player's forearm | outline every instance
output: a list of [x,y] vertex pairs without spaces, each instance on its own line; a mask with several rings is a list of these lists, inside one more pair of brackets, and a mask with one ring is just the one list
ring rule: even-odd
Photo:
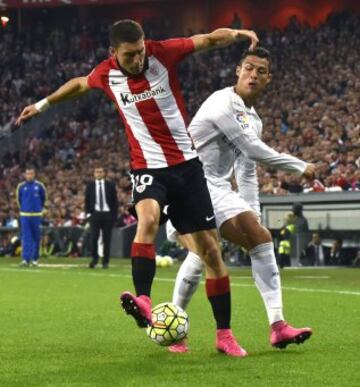
[[284,153],[280,153],[270,148],[261,147],[258,149],[252,149],[248,155],[252,159],[262,164],[276,169],[299,174],[303,174],[306,168],[307,164],[303,161],[293,156]]
[[73,98],[77,97],[86,93],[89,89],[87,82],[83,79],[87,77],[77,77],[79,78],[74,78],[70,80],[64,84],[53,93],[47,97],[47,99],[50,105],[56,104]]
[[245,39],[250,39],[251,43],[250,49],[254,49],[258,43],[258,39],[255,32],[248,30],[236,30],[228,28],[220,28],[208,34],[198,35],[193,36],[192,38],[195,46],[195,50],[206,50],[208,49],[225,47],[237,41]]
[[236,136],[233,140],[237,146],[245,156],[254,161],[273,168],[299,174],[303,174],[306,168],[307,164],[303,161],[293,156],[284,153],[280,153],[270,147],[261,140],[255,133],[244,132],[239,135],[241,136]]
[[220,48],[225,47],[235,42],[246,38],[246,37],[239,34],[239,30],[235,30],[228,28],[222,28],[215,30],[207,35],[208,44],[209,48]]
[[267,155],[267,156],[264,155],[256,160],[257,161],[264,165],[283,171],[295,173],[299,175],[303,174],[306,168],[306,163],[303,161],[293,156],[288,155],[285,153],[279,153],[275,152],[278,154]]
[[209,43],[209,48],[218,48],[225,47],[233,43],[237,40],[239,40],[239,36],[236,31],[229,28],[220,28],[208,34],[207,38]]

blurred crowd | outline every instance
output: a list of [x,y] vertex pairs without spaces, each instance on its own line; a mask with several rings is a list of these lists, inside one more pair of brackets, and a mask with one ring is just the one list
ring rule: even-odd
[[[318,166],[318,176],[314,184],[310,184],[298,177],[259,167],[260,191],[265,194],[278,194],[315,191],[360,190],[360,51],[355,47],[360,47],[360,17],[352,14],[331,15],[327,22],[316,28],[300,25],[294,17],[285,31],[259,31],[262,45],[271,50],[273,80],[256,108],[264,123],[263,140],[278,151],[290,153]],[[85,182],[92,178],[94,163],[100,161],[108,172],[108,177],[116,182],[120,201],[119,224],[127,224],[135,220],[128,212],[131,192],[127,146],[122,124],[113,106],[97,91],[79,100],[71,102],[71,106],[51,115],[51,121],[41,127],[36,134],[27,136],[21,149],[9,149],[0,161],[0,225],[14,224],[17,216],[15,197],[16,186],[22,179],[23,166],[31,163],[38,171],[37,178],[46,185],[49,199],[45,221],[48,225],[65,226],[81,224],[84,218],[83,210]],[[2,108],[0,119],[0,145],[2,136],[11,136],[17,129],[14,122],[23,107],[44,97],[71,77],[88,74],[94,66],[108,56],[107,26],[89,24],[84,27],[74,21],[63,27],[45,25],[40,22],[20,34],[9,27],[0,30],[0,101]],[[247,47],[244,43],[224,49],[192,55],[180,66],[179,73],[190,118],[208,95],[217,89],[233,84],[235,80],[235,68],[242,48]],[[165,30],[158,23],[146,22],[145,29],[148,37],[163,38],[161,31]]]

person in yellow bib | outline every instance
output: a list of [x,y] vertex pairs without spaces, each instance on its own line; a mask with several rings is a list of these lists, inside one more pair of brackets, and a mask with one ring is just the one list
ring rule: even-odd
[[44,208],[46,200],[46,189],[44,185],[35,179],[35,169],[32,167],[27,167],[25,173],[25,181],[19,184],[16,191],[16,197],[20,212],[21,239],[22,249],[22,266],[38,266],[38,261],[41,235],[40,227]]

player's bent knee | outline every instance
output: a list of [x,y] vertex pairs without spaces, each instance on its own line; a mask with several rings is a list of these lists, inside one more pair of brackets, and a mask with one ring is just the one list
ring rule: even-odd
[[250,233],[248,234],[249,238],[249,242],[250,246],[248,247],[252,248],[260,244],[272,242],[272,236],[270,232],[267,228],[260,224],[258,224],[256,228]]
[[145,214],[140,217],[139,218],[137,227],[137,231],[141,233],[148,234],[156,234],[158,230],[159,226],[159,222],[158,217],[154,214]]

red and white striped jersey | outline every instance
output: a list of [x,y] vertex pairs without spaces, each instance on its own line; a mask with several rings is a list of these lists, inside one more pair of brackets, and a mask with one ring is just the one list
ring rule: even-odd
[[187,117],[185,105],[179,85],[176,67],[178,63],[194,50],[194,44],[190,38],[181,38],[162,41],[145,41],[147,64],[143,73],[133,76],[126,74],[121,70],[115,57],[111,57],[99,64],[88,76],[89,87],[102,89],[106,94],[116,105],[124,123],[129,144],[132,169],[149,168],[161,168],[175,165],[198,156],[193,149],[191,140],[187,130]]

